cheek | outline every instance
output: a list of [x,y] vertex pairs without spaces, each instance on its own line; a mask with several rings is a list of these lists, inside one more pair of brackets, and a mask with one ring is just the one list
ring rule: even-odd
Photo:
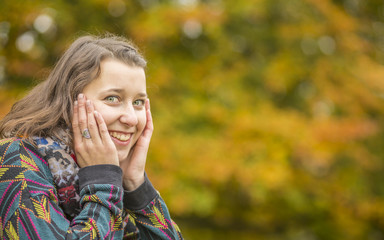
[[100,113],[103,118],[105,123],[108,126],[112,122],[113,114],[110,110],[101,104],[94,104],[94,107],[97,112]]
[[138,127],[137,125],[138,130],[140,133],[141,134],[144,129],[146,125],[146,111],[144,110],[145,111],[140,111],[140,113],[138,115]]
[[146,115],[145,110],[143,111],[138,112],[136,116],[137,116],[138,122],[136,126],[137,130],[137,133],[135,135],[133,139],[133,144],[135,144],[141,135],[146,125]]

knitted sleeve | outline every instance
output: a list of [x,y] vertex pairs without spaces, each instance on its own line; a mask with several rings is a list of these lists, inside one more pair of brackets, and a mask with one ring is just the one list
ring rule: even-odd
[[175,240],[179,240],[183,239],[181,232],[177,224],[172,220],[167,207],[164,201],[159,194],[154,188],[146,175],[145,177],[145,181],[139,188],[132,192],[124,191],[124,202],[125,224],[124,239],[154,239]]
[[[122,173],[119,167],[110,165],[86,168],[78,173],[81,186],[81,191],[80,195],[82,208],[81,213],[71,221],[67,219],[59,206],[56,191],[48,165],[37,153],[36,149],[28,143],[19,139],[0,139],[0,239],[117,239],[121,239],[123,234],[121,213],[123,190],[121,184]],[[105,179],[100,177],[100,171],[109,177]]]

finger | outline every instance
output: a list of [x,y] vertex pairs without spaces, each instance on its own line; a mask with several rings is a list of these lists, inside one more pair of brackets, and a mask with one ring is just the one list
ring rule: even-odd
[[[88,125],[86,111],[85,102],[86,100],[84,95],[83,94],[79,94],[78,99],[78,120],[80,128],[80,133],[82,134],[84,130],[88,128]],[[87,138],[83,138],[83,140],[85,139]]]
[[93,142],[97,142],[95,143],[101,142],[100,136],[98,128],[94,114],[94,110],[93,103],[89,100],[87,100],[86,103],[86,109],[88,128]]
[[152,136],[153,131],[154,127],[153,125],[153,121],[150,109],[150,103],[149,99],[147,99],[145,104],[146,112],[146,124],[145,128],[143,132],[144,137],[149,138]]
[[74,104],[74,106],[72,120],[72,127],[74,139],[74,142],[81,142],[82,140],[81,132],[80,127],[78,121],[78,101],[75,101]]
[[[145,153],[148,149],[152,135],[153,131],[153,123],[151,114],[150,107],[149,99],[147,99],[145,104],[146,112],[146,124],[144,129],[136,143],[135,143],[133,147],[134,147],[141,150],[136,150],[139,152],[144,151]],[[134,149],[131,149],[131,152],[137,152],[132,150]]]
[[112,143],[112,141],[109,134],[108,130],[103,118],[99,112],[95,111],[94,112],[94,116],[96,120],[98,127],[99,132],[102,142],[108,142]]

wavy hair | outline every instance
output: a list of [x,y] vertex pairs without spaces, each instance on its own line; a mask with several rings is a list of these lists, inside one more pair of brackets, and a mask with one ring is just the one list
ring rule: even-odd
[[46,80],[42,82],[35,87],[23,98],[15,103],[8,114],[0,121],[0,137],[4,138],[16,136],[26,138],[33,143],[32,138],[34,136],[45,137],[49,136],[57,138],[66,143],[72,145],[72,136],[71,121],[74,102],[79,94],[83,91],[84,87],[99,76],[100,72],[100,65],[102,61],[107,58],[115,59],[123,62],[131,66],[135,66],[145,68],[147,63],[144,58],[133,43],[122,37],[117,36],[110,34],[103,36],[83,36],[74,41],[58,61]]

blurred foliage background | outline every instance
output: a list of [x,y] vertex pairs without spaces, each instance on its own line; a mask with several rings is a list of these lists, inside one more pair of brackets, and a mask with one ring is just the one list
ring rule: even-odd
[[14,102],[45,77],[57,59],[75,38],[86,33],[99,34],[107,31],[131,38],[143,51],[149,62],[147,76],[155,127],[147,169],[152,181],[165,199],[174,218],[179,224],[186,239],[282,239],[311,240],[324,239],[375,240],[384,239],[384,103],[384,2],[379,0],[131,0],[0,0],[0,117],[4,116]]

